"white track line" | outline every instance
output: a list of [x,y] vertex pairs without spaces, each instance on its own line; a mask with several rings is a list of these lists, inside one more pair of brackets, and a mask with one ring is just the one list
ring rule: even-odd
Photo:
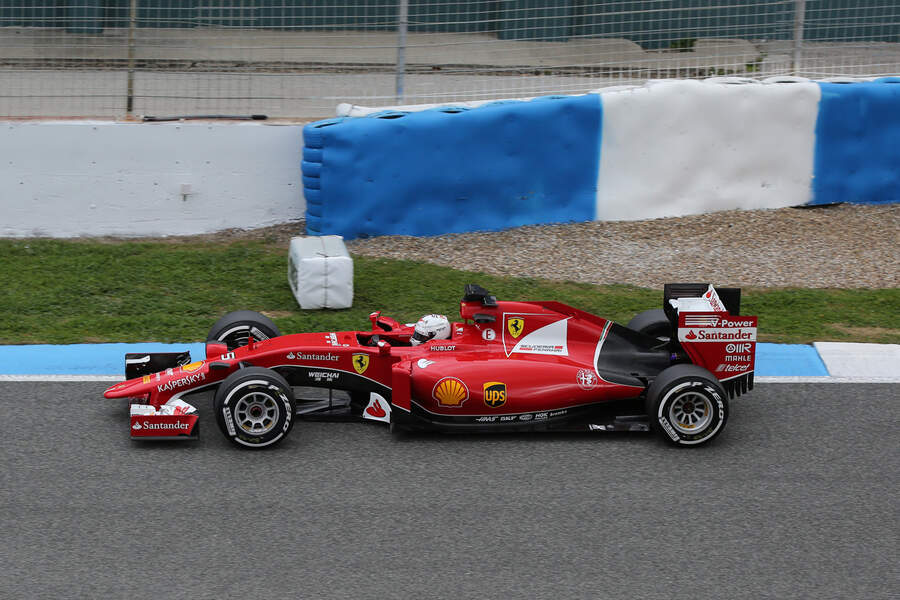
[[125,376],[119,375],[53,375],[49,374],[27,375],[4,375],[0,374],[0,382],[90,382],[113,381],[123,381]]
[[852,384],[873,383],[900,383],[900,376],[870,377],[872,376],[856,377],[814,376],[761,376],[754,378],[754,383],[848,383]]

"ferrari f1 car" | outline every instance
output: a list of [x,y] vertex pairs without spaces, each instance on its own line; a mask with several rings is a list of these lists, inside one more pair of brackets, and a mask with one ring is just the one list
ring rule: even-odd
[[666,284],[662,308],[640,313],[624,326],[558,302],[500,301],[478,285],[467,285],[460,306],[461,322],[452,323],[449,338],[412,345],[413,327],[376,312],[370,315],[371,330],[282,335],[271,319],[251,311],[230,312],[214,324],[207,339],[205,360],[192,362],[188,353],[126,354],[126,381],[108,388],[105,397],[131,399],[131,433],[134,438],[195,438],[199,413],[186,401],[208,392],[213,396],[213,411],[219,430],[236,445],[257,449],[278,443],[289,434],[297,420],[369,420],[388,424],[391,431],[424,430],[447,432],[496,431],[657,431],[665,439],[679,446],[698,446],[721,434],[729,415],[729,400],[753,388],[757,317],[739,315],[740,289],[698,284]]

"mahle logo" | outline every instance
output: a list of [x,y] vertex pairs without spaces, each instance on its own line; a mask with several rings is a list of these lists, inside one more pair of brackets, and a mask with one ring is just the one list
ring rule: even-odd
[[501,382],[488,382],[483,384],[484,400],[485,404],[490,407],[495,408],[499,407],[505,404],[507,397],[507,391],[506,384]]
[[524,318],[518,317],[513,317],[508,319],[507,324],[508,330],[513,338],[518,338],[522,334],[524,327]]

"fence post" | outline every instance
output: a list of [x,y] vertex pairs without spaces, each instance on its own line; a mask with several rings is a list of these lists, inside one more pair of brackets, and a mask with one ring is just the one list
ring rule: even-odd
[[801,64],[803,42],[805,18],[805,10],[806,0],[795,0],[794,31],[794,43],[792,65],[792,75],[797,76],[799,72]]
[[135,32],[137,17],[137,0],[130,0],[129,22],[128,37],[128,62],[127,83],[126,116],[132,116],[134,107],[134,73],[135,51]]
[[396,95],[398,104],[403,104],[404,92],[405,62],[405,54],[407,42],[408,16],[408,0],[399,0],[398,17],[398,31],[396,71],[395,81]]

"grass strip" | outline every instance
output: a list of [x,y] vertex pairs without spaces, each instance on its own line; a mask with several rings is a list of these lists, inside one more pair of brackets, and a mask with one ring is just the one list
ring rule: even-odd
[[[287,284],[287,252],[284,245],[265,240],[224,242],[172,241],[115,241],[30,239],[0,241],[0,344],[135,342],[143,341],[184,342],[204,340],[209,326],[226,311],[247,308],[270,315],[284,332],[368,329],[368,313],[379,309],[403,322],[412,322],[423,314],[436,312],[458,317],[458,301],[465,283],[479,283],[504,300],[556,300],[625,324],[636,312],[661,306],[662,290],[617,285],[603,286],[529,278],[502,277],[407,261],[355,257],[354,308],[343,310],[304,311],[299,308]],[[760,317],[760,341],[787,343],[834,341],[900,343],[900,289],[868,290],[780,289],[744,289],[741,312]]]

